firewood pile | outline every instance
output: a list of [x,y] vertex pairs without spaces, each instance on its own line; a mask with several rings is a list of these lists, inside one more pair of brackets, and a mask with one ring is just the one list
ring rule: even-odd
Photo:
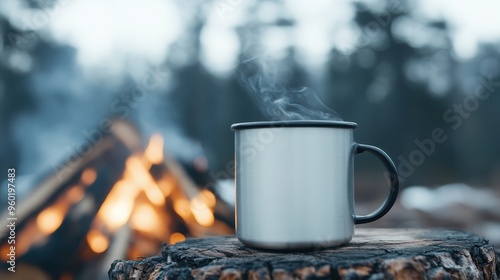
[[[25,199],[19,201],[16,250],[16,274],[8,274],[4,268],[0,274],[0,279],[107,279],[107,272],[112,262],[117,259],[134,259],[155,255],[162,243],[173,244],[189,237],[198,237],[233,233],[233,209],[222,200],[211,190],[202,188],[195,183],[182,164],[165,154],[163,150],[164,143],[161,135],[154,135],[145,146],[141,136],[133,126],[123,121],[115,121],[108,134],[85,154],[62,165],[54,172],[50,172],[36,185]],[[7,228],[1,228],[0,253],[3,267],[7,261],[6,256],[9,249]],[[2,219],[6,221],[7,213],[1,213]]]

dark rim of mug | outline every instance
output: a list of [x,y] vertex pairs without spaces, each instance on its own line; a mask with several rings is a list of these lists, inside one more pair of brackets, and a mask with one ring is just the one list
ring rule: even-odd
[[261,128],[269,128],[292,127],[323,127],[346,128],[356,128],[357,124],[353,122],[339,121],[312,120],[311,120],[294,120],[290,121],[267,121],[255,122],[237,123],[232,125],[231,128],[233,130],[252,129]]

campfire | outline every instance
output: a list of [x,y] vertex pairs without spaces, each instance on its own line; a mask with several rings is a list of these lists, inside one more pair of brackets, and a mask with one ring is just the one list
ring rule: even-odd
[[[212,189],[203,188],[203,182],[195,182],[182,164],[164,153],[164,139],[158,134],[153,135],[145,146],[141,144],[141,136],[130,124],[122,121],[115,121],[109,133],[84,156],[64,164],[55,173],[51,172],[33,189],[29,196],[19,202],[16,253],[19,271],[30,276],[37,275],[38,279],[46,279],[39,275],[45,275],[47,279],[105,279],[111,262],[116,259],[134,259],[157,254],[162,243],[174,244],[188,237],[198,237],[233,233],[233,209],[216,195]],[[9,233],[1,228],[2,239],[0,247],[2,262],[5,263],[9,245],[4,237]],[[203,171],[205,159],[201,158],[195,162],[198,172]],[[3,213],[5,221],[7,213]]]

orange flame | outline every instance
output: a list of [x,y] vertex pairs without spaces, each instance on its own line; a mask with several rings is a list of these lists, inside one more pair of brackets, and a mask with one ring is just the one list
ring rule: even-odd
[[160,222],[160,218],[156,211],[155,211],[151,205],[145,204],[139,204],[136,208],[131,218],[130,224],[132,228],[142,231],[151,233],[155,233],[161,231],[162,231]]
[[131,177],[134,182],[145,191],[146,195],[151,202],[156,205],[165,205],[165,198],[162,192],[149,173],[146,169],[140,158],[133,156],[126,160],[126,168],[128,173]]
[[181,217],[185,220],[190,217],[191,214],[190,209],[190,204],[188,200],[184,198],[180,198],[176,200],[175,200],[173,204],[174,211]]
[[170,244],[174,244],[185,240],[186,239],[184,235],[182,233],[176,232],[174,233],[170,236],[169,241]]
[[141,186],[150,183],[151,179],[149,174],[144,165],[141,159],[138,155],[136,155],[129,157],[126,161],[126,169],[124,177],[129,178],[134,181],[134,183]]
[[86,237],[87,242],[92,251],[96,253],[101,253],[105,251],[108,248],[109,244],[109,238],[105,235],[99,231],[93,229],[88,232],[88,233]]
[[212,208],[215,206],[216,202],[216,198],[214,194],[210,191],[206,189],[203,190],[202,189],[198,195],[198,196],[208,207]]
[[190,209],[196,221],[201,225],[206,227],[211,226],[214,222],[214,216],[209,207],[198,196],[194,198],[191,201]]
[[169,196],[174,188],[175,184],[176,184],[175,179],[171,176],[164,176],[166,177],[162,177],[158,182],[158,185],[160,189],[165,197]]
[[114,232],[122,226],[129,220],[134,204],[135,199],[139,193],[137,188],[129,182],[124,180],[120,180],[115,184],[99,210],[97,215],[105,224],[110,231]]
[[53,233],[59,228],[63,221],[68,208],[64,201],[60,201],[55,203],[49,207],[45,209],[38,215],[36,219],[36,223],[41,232],[47,235]]

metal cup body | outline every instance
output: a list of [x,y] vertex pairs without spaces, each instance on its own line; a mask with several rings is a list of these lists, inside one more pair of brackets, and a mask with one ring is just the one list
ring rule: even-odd
[[353,127],[280,127],[264,126],[247,128],[235,129],[236,195],[236,219],[237,235],[240,241],[249,246],[265,249],[305,249],[336,246],[350,242],[354,232],[353,163]]

